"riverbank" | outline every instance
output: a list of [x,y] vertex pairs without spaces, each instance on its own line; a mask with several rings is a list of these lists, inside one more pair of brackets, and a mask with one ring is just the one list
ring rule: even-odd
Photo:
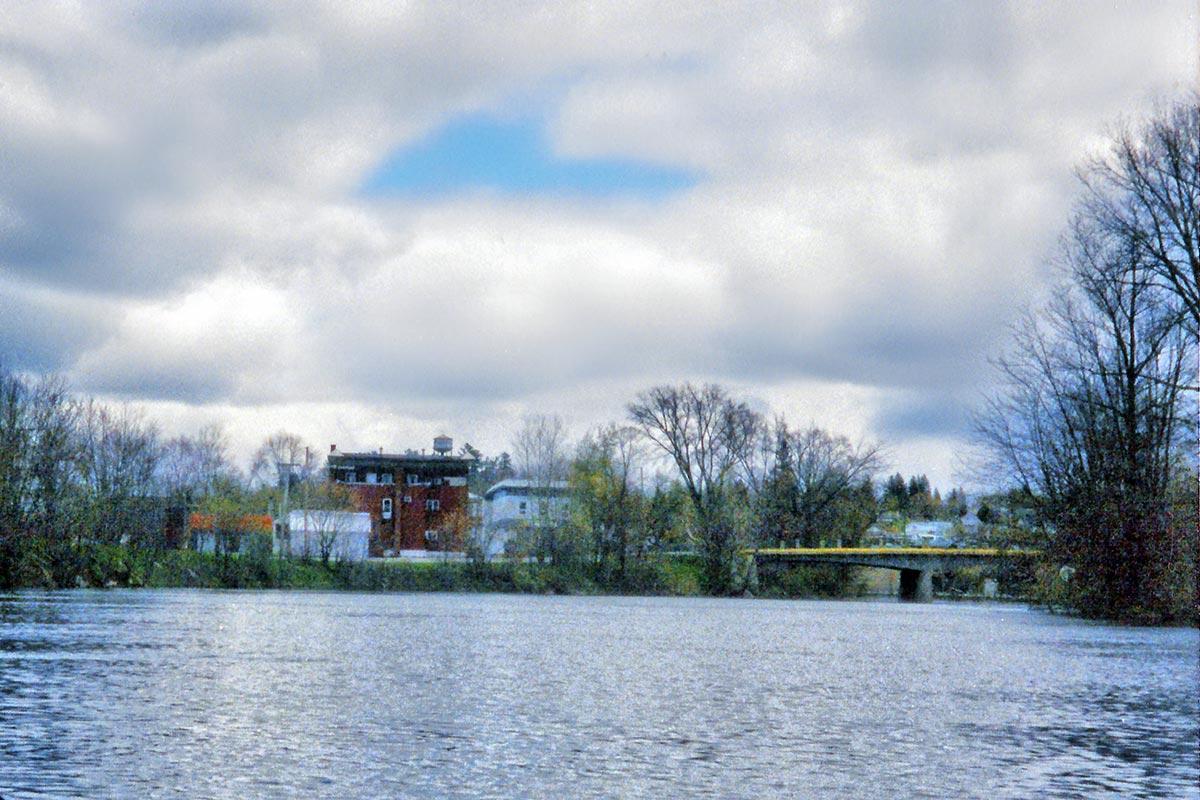
[[18,564],[10,566],[5,584],[10,588],[176,588],[386,591],[438,591],[585,594],[626,591],[633,593],[680,595],[699,594],[699,568],[683,560],[664,561],[629,571],[624,582],[583,568],[570,569],[549,564],[498,562],[491,563],[375,561],[346,563],[276,557],[268,553],[219,555],[188,550],[150,550],[111,545],[85,545],[49,552],[26,548]]
[[[614,569],[589,564],[561,565],[509,562],[427,562],[375,561],[347,563],[277,558],[266,552],[223,556],[189,550],[148,550],[116,545],[85,544],[68,546],[28,546],[0,561],[0,588],[170,588],[273,589],[428,592],[486,592],[577,595],[626,594],[654,596],[703,596],[703,569],[698,558],[682,555],[653,556],[630,562],[623,576]],[[752,592],[757,596],[775,598],[831,597],[861,597],[870,594],[870,585],[856,568],[799,566],[760,577]]]

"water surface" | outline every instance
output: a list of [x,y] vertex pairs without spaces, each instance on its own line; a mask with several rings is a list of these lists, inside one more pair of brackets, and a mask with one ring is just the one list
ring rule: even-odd
[[385,797],[1200,797],[1200,639],[1196,630],[1125,628],[1086,623],[1006,605],[453,595],[141,591],[0,594],[0,794],[4,797],[368,798]]

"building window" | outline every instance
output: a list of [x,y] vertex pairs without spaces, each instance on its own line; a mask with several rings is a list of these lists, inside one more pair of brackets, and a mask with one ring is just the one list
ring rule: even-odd
[[403,498],[403,502],[407,504],[411,503],[412,499],[411,495],[404,495]]
[[406,476],[406,483],[409,485],[418,485],[421,483],[421,479],[419,475],[414,473],[408,473]]
[[436,511],[440,510],[440,500],[436,499],[427,499],[425,503],[426,510],[431,511]]
[[375,484],[377,481],[377,476],[375,472],[367,472],[366,475],[366,483],[371,484]]
[[356,473],[352,470],[348,470],[345,474],[345,482],[350,483],[354,483],[356,480]]
[[389,485],[393,484],[393,473],[381,473],[380,480],[382,484]]
[[519,501],[519,514],[527,514],[527,501]]
[[383,519],[390,519],[392,515],[393,503],[392,498],[383,498],[381,504],[381,514]]
[[425,540],[428,542],[435,542],[438,538],[438,534],[437,530],[426,530],[424,533]]

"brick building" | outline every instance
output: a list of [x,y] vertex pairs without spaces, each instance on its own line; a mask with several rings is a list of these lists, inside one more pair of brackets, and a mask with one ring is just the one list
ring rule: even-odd
[[402,454],[388,454],[381,452],[340,452],[332,445],[327,464],[330,479],[349,488],[357,503],[358,510],[371,515],[370,556],[400,555],[405,551],[461,550],[461,542],[450,541],[445,532],[447,524],[455,512],[468,513],[468,478],[471,458],[451,455],[452,441],[447,437],[436,437],[432,454],[409,452]]

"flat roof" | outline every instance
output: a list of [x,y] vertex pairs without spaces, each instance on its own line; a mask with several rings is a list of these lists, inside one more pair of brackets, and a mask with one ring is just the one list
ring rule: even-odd
[[540,494],[545,495],[564,495],[568,492],[569,486],[567,481],[555,480],[543,484],[525,479],[505,479],[491,486],[484,494],[485,498],[491,500],[494,495],[502,493],[520,495]]
[[388,462],[441,463],[463,463],[474,460],[468,456],[461,456],[434,454],[412,453],[397,454],[373,452],[345,452],[337,451],[329,454],[328,458],[329,462]]

